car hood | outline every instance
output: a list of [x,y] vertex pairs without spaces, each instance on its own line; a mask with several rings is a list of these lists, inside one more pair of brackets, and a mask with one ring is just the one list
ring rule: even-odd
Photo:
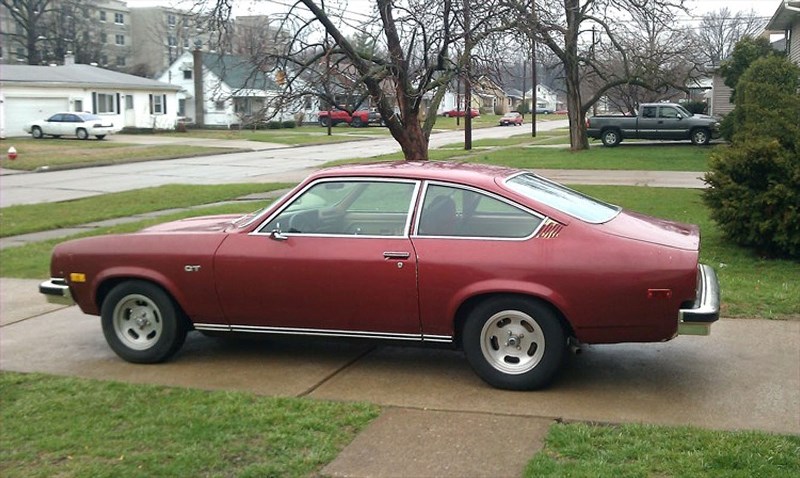
[[606,233],[612,235],[674,248],[694,251],[699,250],[700,240],[700,231],[698,226],[661,219],[629,211],[622,211],[614,219],[598,226]]
[[235,220],[241,217],[239,213],[238,214],[224,215],[204,216],[185,219],[156,225],[142,230],[141,233],[163,233],[178,232],[183,233],[188,232],[205,233],[223,232],[229,228]]

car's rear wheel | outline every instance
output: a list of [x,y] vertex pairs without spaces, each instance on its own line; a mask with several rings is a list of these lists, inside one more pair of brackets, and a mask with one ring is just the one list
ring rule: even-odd
[[105,138],[107,136],[103,134],[104,135],[96,135],[96,138],[99,140],[101,140]]
[[82,140],[86,140],[89,136],[87,130],[83,128],[78,128],[76,131],[76,135],[78,139]]
[[154,284],[138,280],[131,280],[122,283],[113,288],[106,297],[101,308],[101,320],[104,335],[109,345],[116,354],[127,361],[137,363],[154,363],[164,361],[176,352],[184,342],[187,332],[186,322],[171,297],[162,289]]
[[518,297],[507,296],[490,299],[480,304],[470,313],[463,330],[462,343],[467,359],[477,374],[489,384],[499,388],[515,390],[530,390],[543,388],[551,382],[560,368],[566,352],[566,335],[556,314],[546,305],[537,301]]
[[44,136],[42,131],[40,127],[36,126],[33,126],[31,130],[31,134],[34,139],[40,139]]
[[321,118],[319,118],[319,124],[324,127],[326,127],[328,126],[330,121],[329,118],[325,117]]
[[361,119],[357,117],[354,117],[351,122],[350,125],[350,126],[355,127],[359,127],[363,126],[363,123]]
[[709,144],[710,140],[710,136],[709,131],[703,128],[699,128],[691,132],[691,142],[696,145],[705,145]]
[[619,131],[615,129],[607,129],[602,134],[601,139],[604,145],[608,147],[613,147],[618,145],[621,141],[621,136]]

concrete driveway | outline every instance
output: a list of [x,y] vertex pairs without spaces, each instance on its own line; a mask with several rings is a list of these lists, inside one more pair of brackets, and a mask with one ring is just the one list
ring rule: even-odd
[[551,419],[691,425],[717,429],[751,429],[800,434],[800,322],[738,319],[722,320],[713,326],[711,337],[679,337],[667,343],[590,346],[569,361],[560,380],[547,390],[538,392],[510,392],[490,388],[474,374],[461,353],[449,350],[310,340],[258,338],[251,339],[211,338],[192,332],[183,348],[173,360],[160,365],[134,365],[117,358],[105,343],[98,318],[82,314],[75,306],[48,311],[31,306],[44,301],[36,291],[36,281],[2,279],[2,302],[6,304],[8,291],[17,290],[17,303],[28,303],[29,318],[6,321],[0,330],[0,370],[39,372],[101,379],[210,389],[241,390],[275,396],[307,396],[320,399],[366,401],[386,406],[452,412],[465,412]]

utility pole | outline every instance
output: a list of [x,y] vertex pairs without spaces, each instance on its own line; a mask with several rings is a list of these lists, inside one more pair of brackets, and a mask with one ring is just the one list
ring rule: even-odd
[[525,107],[524,109],[526,98],[526,92],[527,64],[527,60],[523,57],[522,74],[522,102],[520,108],[519,108],[524,120],[525,113],[524,115]]
[[464,150],[472,150],[472,140],[471,93],[471,83],[470,79],[471,67],[471,58],[470,9],[469,0],[464,0],[464,17],[466,65],[465,84],[465,131]]
[[[330,50],[328,46],[329,36],[326,27],[324,47],[326,52],[325,54],[326,60],[326,91],[330,94]],[[332,107],[330,101],[328,101],[327,116],[327,136],[332,136]],[[321,9],[325,15],[325,7],[324,0],[321,0]],[[330,95],[333,96],[335,99],[335,95]]]
[[534,38],[532,36],[531,41],[532,46],[531,51],[531,61],[532,83],[532,102],[533,106],[531,126],[532,137],[536,137],[537,133],[537,129],[536,103],[538,99],[537,88],[537,78],[536,55],[536,43]]

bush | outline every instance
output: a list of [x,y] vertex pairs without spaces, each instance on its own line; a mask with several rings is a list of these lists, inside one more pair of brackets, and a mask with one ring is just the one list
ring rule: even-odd
[[682,104],[690,113],[695,114],[705,114],[707,110],[707,103],[703,101],[689,101]]
[[704,179],[711,187],[705,191],[703,198],[711,210],[711,215],[728,238],[742,245],[757,249],[760,253],[800,258],[800,97],[796,92],[800,84],[800,69],[784,58],[773,56],[757,60],[745,71],[737,85],[735,114],[729,115],[724,126],[730,129],[732,140],[730,147],[715,150],[711,155],[710,168]]
[[281,122],[279,121],[271,121],[266,124],[267,129],[281,129],[283,126]]
[[296,122],[292,120],[287,120],[289,121],[283,121],[282,123],[282,127],[285,128],[294,128],[297,126]]

